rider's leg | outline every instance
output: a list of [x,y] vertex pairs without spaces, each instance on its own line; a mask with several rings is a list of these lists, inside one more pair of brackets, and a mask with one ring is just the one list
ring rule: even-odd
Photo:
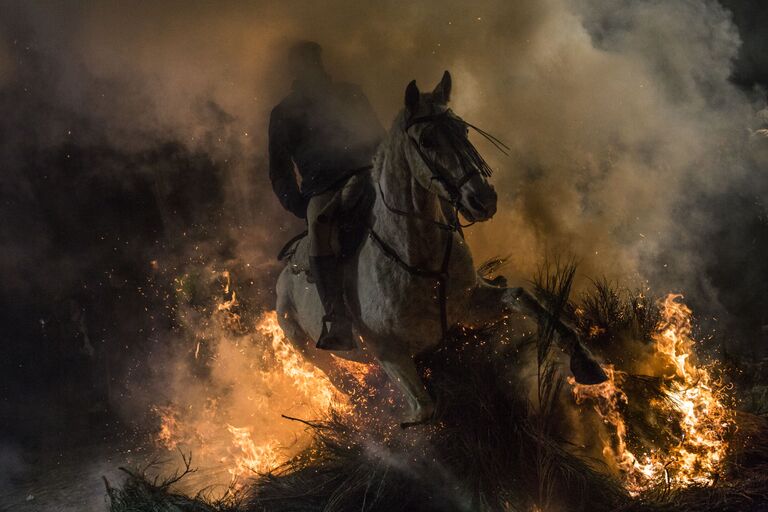
[[332,240],[332,225],[325,216],[321,219],[321,214],[334,200],[335,192],[332,191],[316,195],[311,198],[308,205],[307,212],[308,233],[310,245],[309,250],[311,257],[321,257],[334,256]]
[[307,216],[310,247],[310,264],[325,313],[323,333],[317,343],[317,347],[328,350],[352,350],[357,348],[353,335],[350,321],[346,312],[343,294],[343,269],[333,249],[334,223],[334,210],[338,201],[338,192],[327,192],[313,197],[309,202]]

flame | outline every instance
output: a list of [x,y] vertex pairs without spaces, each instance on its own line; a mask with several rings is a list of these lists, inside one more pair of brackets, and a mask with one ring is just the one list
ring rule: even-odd
[[661,370],[663,398],[651,400],[650,406],[676,424],[679,434],[673,446],[663,449],[655,448],[636,456],[627,446],[627,423],[622,413],[623,405],[628,404],[628,397],[621,387],[628,375],[606,365],[609,380],[596,386],[579,385],[569,377],[576,403],[580,404],[587,400],[592,402],[595,410],[612,432],[612,439],[603,441],[603,455],[619,469],[628,492],[635,495],[661,484],[670,488],[679,488],[694,484],[709,485],[715,482],[728,449],[727,435],[734,423],[734,412],[725,405],[727,387],[713,376],[717,373],[716,363],[697,365],[693,356],[695,341],[692,337],[692,312],[681,300],[681,295],[669,294],[661,303],[662,318],[653,337],[653,365]]
[[158,446],[170,450],[192,451],[202,468],[227,476],[228,482],[222,480],[216,483],[231,485],[249,475],[268,472],[286,461],[311,441],[305,425],[282,418],[281,413],[308,420],[322,417],[331,410],[345,414],[350,408],[347,397],[335,388],[326,375],[303,357],[284,335],[275,311],[264,312],[253,321],[243,314],[229,272],[223,272],[222,297],[216,306],[192,328],[192,345],[189,352],[197,367],[204,365],[206,377],[190,377],[188,370],[178,372],[179,383],[171,393],[173,400],[169,404],[151,408],[160,422],[154,438]]
[[217,305],[217,311],[221,313],[221,319],[227,328],[234,332],[244,333],[248,330],[243,326],[241,315],[235,311],[240,304],[237,298],[237,293],[232,287],[232,281],[230,271],[223,271],[221,274],[224,280],[223,294],[226,296],[229,295],[229,299],[225,299]]
[[594,409],[605,423],[613,428],[614,440],[603,442],[602,454],[607,461],[612,461],[622,474],[627,489],[633,494],[644,488],[648,482],[653,480],[655,476],[653,464],[647,456],[641,461],[627,448],[627,426],[621,411],[622,405],[628,402],[627,394],[620,388],[626,374],[614,369],[613,365],[605,365],[604,369],[608,377],[607,381],[597,385],[583,385],[576,383],[572,376],[568,378],[569,383],[573,386],[572,391],[578,405],[588,400],[593,402]]
[[178,415],[176,410],[171,406],[153,406],[152,411],[160,418],[160,426],[155,438],[156,443],[169,450],[176,449],[178,442],[177,438],[178,426]]
[[260,333],[271,338],[271,344],[275,357],[280,363],[282,372],[287,376],[294,379],[294,385],[301,393],[310,398],[314,407],[321,410],[326,410],[333,406],[340,410],[344,410],[346,405],[346,398],[330,382],[324,373],[311,363],[305,360],[301,354],[290,344],[279,325],[276,312],[272,311],[264,315],[256,328]]
[[227,424],[227,430],[233,435],[233,444],[230,450],[233,460],[233,464],[228,470],[235,481],[241,476],[254,473],[265,473],[276,467],[286,459],[280,455],[280,444],[274,440],[257,444],[252,438],[250,428],[246,427],[239,428]]

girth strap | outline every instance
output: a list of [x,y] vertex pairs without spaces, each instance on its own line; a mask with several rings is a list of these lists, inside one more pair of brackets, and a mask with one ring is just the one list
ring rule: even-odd
[[369,232],[370,238],[377,244],[384,254],[410,274],[419,277],[436,280],[438,289],[438,304],[440,312],[440,319],[443,340],[446,338],[449,329],[447,311],[447,288],[449,275],[448,270],[453,243],[453,232],[449,234],[447,243],[444,252],[440,270],[436,271],[411,265],[400,257],[395,249],[388,244],[377,234],[373,228],[369,228]]

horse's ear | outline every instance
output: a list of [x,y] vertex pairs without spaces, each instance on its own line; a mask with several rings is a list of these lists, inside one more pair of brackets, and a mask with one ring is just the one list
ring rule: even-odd
[[450,99],[451,90],[452,86],[452,79],[450,73],[446,70],[444,73],[440,82],[433,91],[433,97],[438,103],[447,104]]
[[405,92],[405,105],[409,112],[412,114],[416,113],[419,104],[420,92],[416,84],[416,80],[412,80],[408,85]]

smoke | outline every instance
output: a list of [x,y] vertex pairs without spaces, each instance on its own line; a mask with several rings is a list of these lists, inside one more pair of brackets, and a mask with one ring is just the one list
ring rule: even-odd
[[[753,111],[750,99],[729,80],[741,41],[728,11],[715,2],[547,2],[484,3],[468,6],[458,2],[446,6],[386,4],[362,7],[342,2],[327,8],[304,2],[279,7],[271,3],[250,4],[134,6],[24,7],[28,23],[34,27],[28,43],[57,62],[53,101],[102,121],[104,138],[120,147],[142,148],[161,135],[235,162],[227,176],[230,203],[244,223],[265,212],[279,219],[265,179],[264,157],[266,116],[290,85],[278,68],[285,43],[298,37],[319,40],[324,46],[327,65],[335,78],[362,84],[386,125],[400,107],[405,83],[415,77],[424,88],[433,86],[445,67],[455,74],[455,111],[506,140],[515,150],[510,160],[484,149],[497,168],[496,183],[504,201],[497,219],[470,233],[479,257],[511,252],[513,273],[526,278],[547,250],[568,249],[580,259],[584,275],[651,278],[663,264],[655,258],[679,233],[674,208],[682,198],[709,191],[740,172],[739,152]],[[211,134],[214,113],[200,115],[201,105],[214,105],[229,122]]]
[[[494,99],[478,117],[491,118],[491,108],[505,116],[496,130],[512,134],[518,157],[513,171],[502,175],[500,188],[507,183],[506,177],[523,175],[518,201],[504,209],[512,219],[519,218],[524,239],[535,239],[530,259],[519,266],[525,268],[540,260],[546,244],[569,247],[581,261],[581,271],[594,277],[603,274],[623,280],[653,277],[662,263],[657,260],[659,250],[673,242],[680,219],[674,210],[685,198],[707,190],[732,172],[727,157],[741,144],[750,111],[744,96],[728,82],[731,61],[738,47],[738,35],[728,21],[728,14],[713,3],[588,3],[576,13],[563,9],[552,10],[538,38],[531,39],[531,49],[519,62],[506,67],[503,78],[487,82],[497,84],[521,83],[511,91],[494,90],[487,96]],[[498,240],[499,251],[518,236],[515,232],[510,238]],[[498,229],[488,225],[489,238],[497,236]]]
[[[759,91],[740,88],[731,80],[736,62],[749,62],[750,86],[759,76],[755,49],[766,46],[753,38],[744,46],[729,11],[713,0],[645,1],[526,0],[514,2],[375,3],[253,2],[130,4],[112,2],[73,4],[7,2],[0,6],[0,136],[2,214],[9,220],[0,227],[0,271],[11,313],[23,315],[14,351],[29,356],[22,340],[57,336],[40,329],[62,315],[75,332],[73,350],[88,351],[87,344],[108,343],[107,360],[124,360],[123,391],[132,398],[119,406],[132,413],[143,407],[146,367],[136,353],[174,337],[157,334],[179,311],[160,313],[169,301],[151,284],[164,277],[237,267],[256,307],[271,307],[276,250],[302,224],[280,209],[267,181],[266,130],[269,111],[291,88],[281,66],[286,46],[295,39],[313,39],[323,44],[325,63],[334,79],[361,84],[386,127],[402,105],[405,84],[415,78],[422,89],[431,89],[446,68],[454,74],[453,110],[503,140],[513,149],[508,159],[480,140],[476,142],[496,171],[493,179],[500,196],[499,214],[467,232],[476,260],[509,253],[511,279],[524,283],[547,255],[567,252],[578,258],[581,279],[607,276],[622,282],[685,291],[695,306],[720,317],[743,306],[733,300],[764,274],[761,268],[733,283],[723,274],[720,262],[737,255],[761,227],[724,236],[762,213],[762,203],[751,198],[767,189],[765,178],[748,145],[752,116],[763,105]],[[173,355],[156,350],[151,373],[178,368]],[[172,390],[185,388],[183,377],[174,373]],[[28,378],[13,370],[8,380]]]

